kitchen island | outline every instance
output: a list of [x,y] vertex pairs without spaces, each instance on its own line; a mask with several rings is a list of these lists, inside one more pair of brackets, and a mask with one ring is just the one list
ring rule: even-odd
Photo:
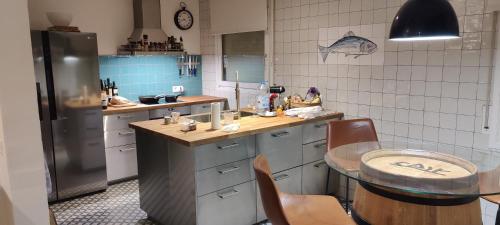
[[300,194],[325,194],[328,167],[323,160],[326,149],[326,130],[328,121],[343,118],[343,113],[325,112],[321,116],[306,120],[295,117],[243,117],[237,121],[240,125],[240,130],[229,133],[219,130],[212,130],[209,123],[197,123],[197,130],[189,132],[181,132],[179,124],[163,125],[161,120],[155,120],[131,123],[130,127],[136,130],[137,155],[140,198],[140,206],[147,213],[149,218],[163,225],[183,224],[188,225],[249,225],[266,219],[261,202],[252,167],[253,160],[257,154],[264,154],[268,159],[276,181],[284,192]]

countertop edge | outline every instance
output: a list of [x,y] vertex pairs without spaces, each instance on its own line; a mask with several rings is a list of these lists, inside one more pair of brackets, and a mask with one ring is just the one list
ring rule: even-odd
[[[118,108],[109,109],[103,110],[103,116],[110,115],[126,113],[130,113],[146,111],[160,109],[178,107],[209,103],[218,102],[223,102],[227,101],[227,98],[211,96],[187,96],[187,98],[195,97],[193,98],[200,97],[207,98],[209,99],[195,100],[186,100],[182,102],[164,104],[150,105],[141,105],[128,107]],[[180,97],[181,99],[184,97]]]
[[301,125],[320,121],[325,120],[340,119],[344,118],[344,113],[340,112],[336,112],[329,115],[317,117],[312,119],[307,119],[274,126],[270,127],[260,128],[253,130],[249,132],[241,132],[229,133],[212,138],[195,141],[188,141],[171,136],[164,134],[164,133],[149,129],[138,126],[133,123],[128,124],[130,128],[137,129],[157,135],[159,135],[167,139],[186,146],[189,147],[194,147],[198,146],[212,143],[224,140],[263,133],[277,129],[297,126]]

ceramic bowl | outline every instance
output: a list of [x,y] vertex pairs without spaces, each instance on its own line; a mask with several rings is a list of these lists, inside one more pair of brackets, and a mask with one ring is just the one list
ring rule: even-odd
[[69,13],[59,12],[47,12],[46,15],[48,19],[53,26],[69,26],[72,21],[73,16]]

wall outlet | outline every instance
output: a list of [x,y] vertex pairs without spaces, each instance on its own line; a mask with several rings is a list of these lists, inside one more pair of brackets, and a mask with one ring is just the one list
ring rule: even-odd
[[180,93],[184,92],[184,87],[182,86],[172,86],[172,92],[176,93]]

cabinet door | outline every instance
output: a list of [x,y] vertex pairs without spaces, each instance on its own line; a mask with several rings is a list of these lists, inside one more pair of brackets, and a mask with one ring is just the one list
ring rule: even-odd
[[302,164],[302,126],[297,126],[264,133],[258,134],[256,138],[256,144],[258,152],[265,155],[273,172],[279,172],[298,166]]
[[244,160],[222,165],[208,169],[203,170],[196,173],[197,196],[200,196],[222,189],[239,184],[250,181],[254,177],[252,164],[253,160],[249,159]]
[[315,142],[307,144],[303,146],[303,164],[305,164],[324,159],[324,154],[325,156],[327,148],[327,144],[326,140],[322,140],[322,141]]
[[108,181],[113,181],[135,176],[137,176],[138,171],[137,164],[137,152],[135,144],[131,144],[133,145],[129,145],[118,147],[109,148],[105,150],[106,154],[106,164]]
[[203,196],[199,197],[197,203],[197,217],[198,225],[251,225],[256,223],[256,202],[255,181],[251,181],[240,185],[235,186],[219,191]]
[[303,175],[302,180],[302,193],[309,195],[322,195],[326,193],[326,185],[328,169],[328,165],[322,160],[320,160],[315,162],[307,164],[302,167],[302,171]]
[[135,135],[135,130],[130,128],[125,128],[127,129],[117,130],[107,131],[104,133],[105,139],[105,148],[107,148],[126,145],[132,144],[136,142]]
[[121,114],[117,114],[104,116],[104,130],[107,131],[117,130],[124,129],[128,128],[128,124],[132,122],[143,121],[144,121],[148,120],[149,116],[148,110],[143,112],[129,113]]
[[327,133],[328,121],[321,121],[319,122],[311,123],[304,125],[303,126],[303,143],[305,144],[321,140],[327,139],[326,134]]
[[[277,186],[280,191],[291,194],[301,194],[302,167],[295,167],[297,168],[290,169],[279,173],[273,174],[274,179]],[[259,188],[257,188],[257,221],[259,222],[267,219],[263,206],[260,194]]]
[[195,153],[196,167],[197,171],[198,171],[229,163],[241,160],[250,158],[255,156],[255,136],[247,136],[243,137],[225,140],[215,143],[199,146],[195,148]]

